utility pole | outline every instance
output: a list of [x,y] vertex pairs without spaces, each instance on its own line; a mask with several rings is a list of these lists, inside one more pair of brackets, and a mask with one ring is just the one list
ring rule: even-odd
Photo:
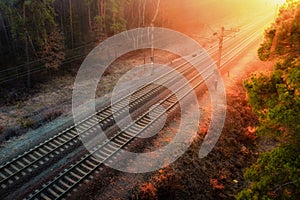
[[219,70],[221,67],[222,52],[223,46],[224,37],[236,37],[234,36],[225,35],[225,31],[230,32],[228,33],[237,32],[239,31],[239,29],[235,29],[225,30],[225,28],[223,27],[221,27],[221,32],[219,36],[218,35],[218,34],[216,31],[213,35],[218,36],[219,39],[219,48],[217,62],[217,66]]
[[154,16],[151,22],[151,26],[150,24],[151,28],[151,63],[152,67],[151,74],[152,76],[154,72],[154,24],[158,15],[160,6],[160,0],[158,0],[157,4],[156,5],[156,11]]
[[152,66],[151,71],[151,75],[153,75],[154,71],[154,24],[152,21],[151,26],[151,58],[150,56],[151,64],[151,68]]
[[225,31],[224,27],[221,27],[221,35],[219,37],[219,50],[218,55],[217,66],[219,70],[221,66],[221,64],[222,50],[223,46],[224,34],[224,29]]

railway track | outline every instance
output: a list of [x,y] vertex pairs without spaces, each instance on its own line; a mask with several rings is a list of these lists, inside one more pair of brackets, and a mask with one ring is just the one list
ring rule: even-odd
[[[106,162],[110,159],[116,159],[116,155],[135,138],[156,124],[165,113],[169,113],[173,111],[180,101],[207,79],[213,75],[212,73],[205,77],[199,82],[200,75],[198,74],[191,78],[188,83],[177,89],[180,95],[180,97],[174,95],[176,94],[170,94],[151,110],[154,112],[155,120],[150,120],[147,112],[142,115],[125,129],[118,132],[111,138],[100,145],[95,147],[93,151],[83,156],[80,161],[73,165],[47,184],[41,189],[31,195],[28,199],[59,199],[63,198],[73,189],[80,184],[90,176]],[[253,38],[257,38],[257,32],[253,32],[245,42],[225,54],[225,56],[234,55],[247,46],[253,41]],[[187,89],[189,84],[194,82],[192,89]],[[225,62],[230,62],[232,58],[228,58]],[[211,66],[209,66],[204,70],[208,70]]]
[[[177,99],[175,95],[171,94],[163,100],[151,110],[154,114],[155,120],[151,120],[148,115],[148,112],[145,113],[136,120],[125,129],[120,131],[113,136],[110,140],[106,140],[103,144],[95,147],[93,151],[83,156],[80,161],[64,172],[62,173],[52,181],[46,185],[40,190],[28,198],[31,199],[57,199],[62,198],[71,190],[83,181],[102,165],[107,161],[117,154],[120,150],[128,144],[135,138],[160,119],[163,114],[170,112],[177,104],[180,100],[186,96],[186,93],[191,91],[185,91],[187,85],[183,85],[182,87],[178,89],[182,95],[180,99]],[[197,75],[192,78],[191,82],[200,77]]]
[[[113,105],[113,108],[118,110],[112,110],[112,106],[110,105],[103,108],[93,115],[82,120],[78,125],[70,127],[44,142],[26,152],[0,167],[0,186],[2,190],[7,190],[17,182],[40,167],[45,165],[50,162],[52,158],[60,156],[65,153],[70,151],[82,143],[79,136],[84,137],[91,137],[97,125],[100,125],[102,130],[105,130],[114,124],[114,118],[112,112],[115,115],[121,115],[128,105],[123,103],[127,97],[131,99],[129,106],[129,108],[133,110],[138,108],[138,107],[162,92],[165,88],[161,86],[149,83],[137,91],[122,98]],[[156,78],[165,83],[173,84],[175,80],[173,72],[171,71]],[[191,71],[192,67],[185,63],[178,66],[173,70],[176,70],[183,74]]]
[[[124,105],[123,101],[126,97],[133,99],[129,107],[136,110],[139,106],[161,92],[165,88],[150,83],[143,87],[133,94],[130,94],[119,100],[114,107],[118,109],[113,111],[111,105],[104,108],[93,115],[88,117],[75,126],[73,126],[51,138],[43,143],[33,148],[11,161],[0,167],[0,186],[3,190],[12,186],[19,180],[46,163],[52,158],[62,154],[66,151],[70,150],[80,143],[79,135],[89,137],[95,126],[99,124],[103,130],[114,124],[112,113],[121,114],[128,105]],[[162,114],[166,112],[170,112],[175,108],[179,101],[192,91],[186,89],[186,84],[178,89],[182,95],[178,100],[172,93],[160,101],[159,105],[152,109],[155,119],[151,121],[147,116],[148,113],[146,112],[136,119],[134,123],[129,125],[125,131],[120,131],[102,145],[95,147],[94,152],[97,156],[96,160],[91,153],[85,155],[74,165],[73,165],[40,189],[30,195],[28,199],[58,199],[64,197],[74,188],[88,177],[102,165],[106,161],[114,157],[117,153],[137,136],[141,134],[161,118]],[[252,42],[254,37],[257,37],[257,31],[252,31],[248,39],[241,42],[241,40],[233,42],[234,47],[222,56],[228,62],[231,60],[243,49]],[[192,82],[196,81],[194,88],[202,84],[205,79],[209,78],[212,74],[210,74],[199,82],[200,75],[197,74],[188,81]],[[191,69],[184,63],[174,69],[182,73],[189,73]],[[165,81],[171,83],[174,81],[172,71],[159,77]],[[161,111],[161,106],[168,109]],[[204,70],[210,69],[208,65]],[[253,29],[250,25],[248,29]],[[128,135],[127,131],[132,133]],[[198,55],[195,59],[199,59]]]

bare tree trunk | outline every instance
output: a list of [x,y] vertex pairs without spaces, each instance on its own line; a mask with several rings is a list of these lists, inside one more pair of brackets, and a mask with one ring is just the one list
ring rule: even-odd
[[[116,22],[116,14],[117,13],[113,12],[112,17],[113,24],[117,23]],[[114,30],[114,34],[116,34],[115,29]]]
[[[15,58],[18,57],[19,53],[16,42],[12,39],[12,36],[10,36],[9,39],[11,41],[11,45],[14,59]],[[8,24],[12,24],[12,15],[11,10],[7,19],[8,23]],[[15,63],[17,60],[14,60]]]
[[103,32],[107,33],[106,32],[106,2],[103,2],[106,0],[101,0],[102,6],[101,5],[102,11],[102,17],[103,21],[102,19],[102,24]]
[[142,19],[142,24],[144,28],[145,25],[145,16],[146,6],[147,0],[144,0],[143,9],[143,15],[142,13],[143,18]]
[[138,27],[140,27],[141,23],[141,14],[142,16],[141,12],[141,8],[142,0],[139,0],[138,11]]
[[64,19],[63,21],[64,13],[64,1],[62,0],[61,3],[61,12],[62,12],[60,16],[60,27],[62,32],[64,32]]
[[28,88],[31,88],[31,78],[29,62],[29,53],[28,42],[28,38],[26,34],[26,6],[24,1],[23,6],[23,26],[25,34],[25,47],[26,63],[27,75],[27,79],[26,84]]
[[[133,2],[131,12],[131,16],[132,22],[135,17],[134,16],[135,4]],[[133,22],[133,24],[134,24],[134,23]]]
[[155,5],[156,5],[156,8],[155,13],[152,19],[151,24],[151,30],[152,28],[151,35],[151,58],[152,68],[151,75],[153,74],[154,70],[154,61],[155,63],[154,56],[154,24],[158,15],[160,8],[160,0],[158,0]]
[[156,7],[155,10],[155,14],[154,15],[151,23],[153,23],[154,24],[159,13],[160,7],[160,0],[157,0],[157,2],[154,1],[155,7]]
[[0,13],[0,16],[1,24],[3,28],[5,35],[5,39],[6,37],[7,44],[9,48],[9,52],[11,55],[12,51],[11,44],[9,38],[6,26],[5,27],[4,19],[2,15],[2,13]]
[[92,25],[91,12],[91,6],[89,2],[88,5],[88,17],[89,31],[93,30],[92,29]]
[[100,33],[101,32],[103,33],[105,30],[105,10],[104,6],[105,6],[104,0],[98,0],[97,2],[97,6],[98,16],[101,17],[100,29]]
[[73,50],[74,46],[74,40],[73,25],[73,19],[72,4],[72,0],[69,0],[69,5],[70,19],[70,24],[71,38],[71,47]]
[[274,54],[278,43],[279,35],[282,25],[282,22],[279,22],[275,31],[275,35],[273,39],[271,48],[270,53],[270,55],[273,55]]
[[101,6],[102,8],[101,3],[102,5],[102,0],[98,0],[97,2],[97,6],[98,10],[96,11],[98,11],[97,15],[100,16],[101,16],[102,11],[101,10]]

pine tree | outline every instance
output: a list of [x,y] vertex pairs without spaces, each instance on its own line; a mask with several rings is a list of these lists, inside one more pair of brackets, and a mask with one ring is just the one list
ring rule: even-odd
[[126,30],[126,22],[124,18],[124,10],[123,12],[124,7],[122,6],[123,1],[121,0],[109,0],[108,3],[108,8],[110,12],[111,16],[110,30],[111,34],[116,34],[122,31]]
[[290,0],[281,10],[275,24],[266,31],[264,43],[258,51],[259,55],[263,60],[268,59],[270,55],[279,60],[275,66],[274,72],[270,75],[253,75],[249,80],[245,81],[245,85],[251,106],[258,117],[260,122],[258,129],[258,134],[276,137],[281,141],[281,145],[270,152],[264,153],[260,155],[258,161],[251,167],[247,169],[244,175],[246,179],[250,182],[249,186],[239,193],[237,199],[299,199],[300,193],[300,123],[300,58],[300,51],[299,47],[300,37],[299,19],[300,15],[300,6],[299,2]]
[[62,64],[65,58],[64,48],[63,41],[64,43],[64,38],[62,34],[58,30],[54,30],[47,38],[47,42],[41,52],[41,57],[45,59],[42,60],[45,62],[45,67],[49,69],[58,69]]

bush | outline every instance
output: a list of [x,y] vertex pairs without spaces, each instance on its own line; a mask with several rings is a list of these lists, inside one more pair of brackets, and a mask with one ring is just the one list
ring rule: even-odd
[[265,44],[261,44],[261,46],[258,50],[258,56],[260,60],[264,61],[268,60],[270,56],[271,44],[272,43],[265,43],[267,44],[263,43]]
[[44,112],[44,120],[48,122],[52,121],[58,117],[62,115],[62,113],[63,113],[61,109],[55,109],[53,110],[48,110]]
[[276,198],[281,199],[298,199],[300,192],[299,190],[300,186],[300,149],[298,145],[284,145],[270,152],[264,153],[260,156],[256,164],[251,167],[247,169],[244,175],[247,180],[251,181],[250,186],[242,191],[237,197],[237,199],[272,199]]
[[[245,86],[249,98],[249,102],[259,119],[260,124],[256,132],[261,135],[273,136],[275,135],[280,138],[283,144],[279,147],[270,152],[261,154],[257,162],[245,172],[244,176],[249,182],[249,186],[243,190],[238,194],[237,199],[299,199],[300,193],[300,123],[300,68],[299,51],[295,51],[287,48],[288,47],[296,48],[300,40],[294,40],[294,38],[298,38],[300,29],[291,27],[287,27],[283,29],[283,25],[289,26],[288,21],[294,22],[300,19],[300,9],[299,4],[291,0],[287,0],[288,5],[281,9],[277,22],[273,24],[272,30],[276,30],[275,33],[266,31],[264,44],[262,44],[258,51],[259,58],[264,61],[270,57],[270,45],[276,36],[279,41],[274,45],[276,52],[272,52],[272,57],[280,56],[283,61],[278,62],[275,66],[275,70],[270,76],[262,75],[255,75],[245,82]],[[279,55],[287,53],[285,56]]]
[[30,117],[25,119],[26,118],[21,117],[19,120],[20,125],[21,127],[26,129],[27,128],[33,128],[36,124],[36,122],[31,118]]

